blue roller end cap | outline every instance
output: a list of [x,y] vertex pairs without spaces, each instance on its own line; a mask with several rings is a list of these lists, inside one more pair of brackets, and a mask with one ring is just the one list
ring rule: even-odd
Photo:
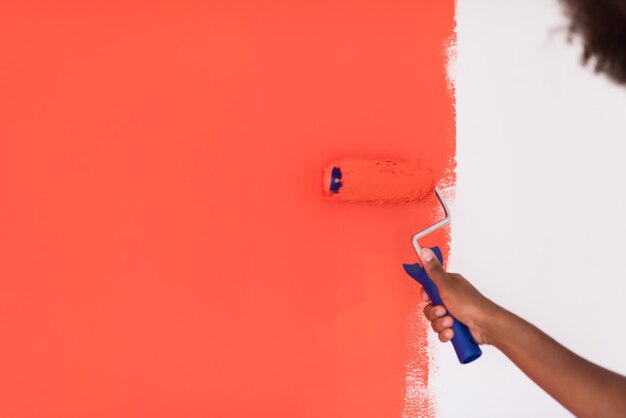
[[340,168],[338,167],[333,167],[331,174],[330,186],[329,188],[331,193],[338,193],[339,189],[343,186],[341,181],[342,177],[342,173]]

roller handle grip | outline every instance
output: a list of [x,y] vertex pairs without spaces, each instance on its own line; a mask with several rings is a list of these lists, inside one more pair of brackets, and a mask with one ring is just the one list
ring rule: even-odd
[[[480,348],[473,338],[467,326],[457,320],[453,316],[454,322],[452,328],[454,332],[454,336],[451,340],[459,360],[462,364],[466,364],[475,360],[481,356],[482,352]],[[403,266],[406,272],[414,279],[421,284],[430,298],[433,306],[444,305],[437,288],[435,284],[428,275],[423,267],[418,264],[404,264]],[[431,248],[441,264],[443,264],[443,259],[441,251],[438,247]]]

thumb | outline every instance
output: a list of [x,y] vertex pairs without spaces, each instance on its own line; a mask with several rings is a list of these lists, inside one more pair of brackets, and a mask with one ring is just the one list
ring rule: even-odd
[[446,286],[449,279],[448,273],[444,269],[432,250],[428,248],[422,248],[420,256],[423,266],[426,271],[428,275],[433,281],[437,287]]

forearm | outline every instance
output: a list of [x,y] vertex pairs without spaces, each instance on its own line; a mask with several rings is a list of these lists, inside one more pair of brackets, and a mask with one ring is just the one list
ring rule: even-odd
[[587,361],[567,349],[531,324],[504,309],[500,309],[488,322],[489,342],[499,349],[517,365],[523,372],[572,413],[580,417],[626,417],[626,378]]
[[[589,362],[568,350],[531,324],[498,306],[478,292],[465,278],[458,274],[446,272],[430,249],[422,249],[421,258],[428,275],[435,283],[442,297],[446,308],[430,304],[425,307],[424,313],[442,342],[449,341],[453,336],[451,318],[445,316],[447,310],[451,315],[467,325],[475,340],[480,344],[489,343],[500,349],[508,357],[530,378],[571,412],[580,417],[626,417],[626,378]],[[427,301],[431,300],[422,288],[422,297]]]

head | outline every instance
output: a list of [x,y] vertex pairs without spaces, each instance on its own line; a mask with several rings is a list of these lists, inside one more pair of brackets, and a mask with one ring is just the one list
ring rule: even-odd
[[581,38],[583,46],[583,54],[582,59],[585,64],[590,63],[595,68],[596,72],[603,73],[619,84],[626,85],[626,0],[560,0],[564,7],[565,11],[571,22],[569,26],[570,34]]

